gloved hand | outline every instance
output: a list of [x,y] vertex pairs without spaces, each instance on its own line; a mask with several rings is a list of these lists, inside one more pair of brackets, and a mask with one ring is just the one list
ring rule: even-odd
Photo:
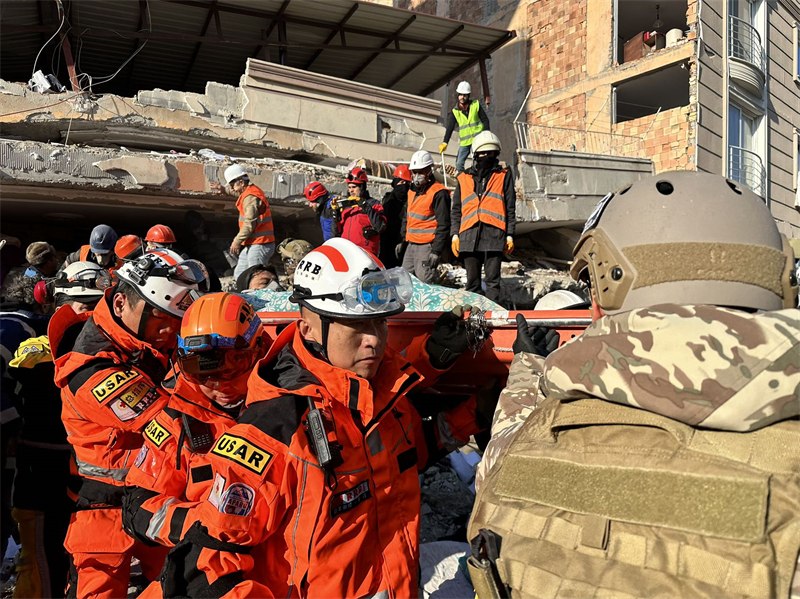
[[398,260],[400,260],[405,250],[405,242],[401,242],[396,245],[394,250],[395,256]]
[[448,145],[446,142],[443,142],[439,144],[439,152],[440,154],[444,152],[446,149]]
[[560,338],[557,330],[548,327],[538,326],[533,326],[529,327],[523,315],[517,314],[516,318],[517,330],[517,336],[512,346],[513,351],[516,355],[521,352],[530,353],[545,357],[558,348]]
[[453,235],[451,242],[451,249],[454,256],[457,257],[459,256],[460,248],[460,241],[458,235]]
[[504,253],[507,255],[513,253],[514,249],[514,241],[512,236],[508,236],[507,235],[504,249]]
[[433,367],[439,370],[444,370],[454,363],[457,358],[468,348],[468,341],[466,325],[463,316],[466,311],[472,310],[472,306],[458,306],[451,311],[441,314],[435,322],[431,334],[426,343],[426,349]]
[[427,261],[426,260],[426,265],[430,268],[434,268],[438,265],[439,261],[439,255],[435,253],[431,252]]

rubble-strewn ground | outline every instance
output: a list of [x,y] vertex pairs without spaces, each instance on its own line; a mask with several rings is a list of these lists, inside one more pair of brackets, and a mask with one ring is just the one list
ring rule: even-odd
[[474,495],[470,489],[450,467],[446,458],[433,465],[420,475],[422,494],[422,502],[420,536],[420,543],[444,540],[466,541],[466,526],[474,501]]

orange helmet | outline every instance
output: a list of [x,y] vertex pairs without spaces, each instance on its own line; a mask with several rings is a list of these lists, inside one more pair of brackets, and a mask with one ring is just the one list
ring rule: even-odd
[[129,234],[131,235],[125,235],[119,238],[114,247],[114,252],[118,260],[137,258],[142,252],[143,244],[141,238],[135,235]]
[[393,174],[393,178],[396,178],[404,180],[410,183],[412,179],[411,172],[408,165],[402,164],[395,168]]
[[365,170],[359,167],[354,167],[348,174],[346,178],[347,183],[365,184],[368,182],[368,178],[367,174]]
[[176,242],[176,238],[174,233],[170,227],[162,224],[157,224],[149,229],[145,237],[145,241],[166,244],[171,244]]
[[179,335],[177,355],[179,369],[189,380],[211,387],[222,384],[228,389],[234,389],[244,395],[249,374],[266,349],[262,324],[251,305],[239,295],[220,292],[203,295],[192,304],[183,316]]

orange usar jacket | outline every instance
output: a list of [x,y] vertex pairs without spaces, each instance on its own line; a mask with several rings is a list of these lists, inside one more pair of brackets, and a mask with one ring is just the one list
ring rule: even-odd
[[166,403],[169,396],[160,384],[166,371],[168,358],[124,329],[112,316],[110,305],[111,290],[108,290],[89,317],[77,314],[69,307],[61,307],[50,320],[48,332],[55,363],[55,384],[62,389],[62,418],[70,443],[73,447],[81,486],[77,500],[78,509],[120,506],[126,476],[143,442],[142,429]]
[[272,219],[270,206],[265,194],[259,187],[251,184],[245,188],[238,198],[236,204],[237,209],[239,213],[239,222],[240,226],[245,219],[244,214],[244,199],[248,196],[252,195],[259,199],[259,218],[255,225],[254,229],[243,243],[244,246],[271,243],[275,241],[274,228]]
[[[215,476],[210,496],[188,516],[199,521],[187,532],[186,541],[170,554],[163,581],[165,596],[286,597],[413,597],[417,596],[420,501],[418,470],[428,461],[421,420],[405,395],[422,381],[421,374],[402,357],[388,350],[377,376],[370,382],[348,371],[335,368],[308,349],[294,324],[282,332],[250,378],[247,405],[236,426],[222,435],[210,453]],[[327,474],[321,467],[305,428],[309,399],[323,412],[328,444],[339,448],[341,462]]]
[[125,528],[132,536],[146,543],[172,546],[182,538],[185,531],[188,508],[204,498],[212,484],[213,475],[208,453],[220,435],[235,424],[235,417],[214,405],[202,392],[197,384],[187,380],[181,373],[174,373],[164,384],[172,393],[167,406],[148,423],[144,430],[144,443],[126,478],[127,489],[123,501],[123,520]]

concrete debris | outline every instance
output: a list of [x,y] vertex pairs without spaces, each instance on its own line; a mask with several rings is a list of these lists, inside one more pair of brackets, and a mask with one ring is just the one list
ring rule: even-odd
[[116,170],[125,171],[133,178],[135,184],[143,186],[160,187],[169,181],[169,175],[167,171],[165,160],[155,160],[149,157],[124,156],[118,158],[95,162],[93,165],[106,172],[111,173]]

